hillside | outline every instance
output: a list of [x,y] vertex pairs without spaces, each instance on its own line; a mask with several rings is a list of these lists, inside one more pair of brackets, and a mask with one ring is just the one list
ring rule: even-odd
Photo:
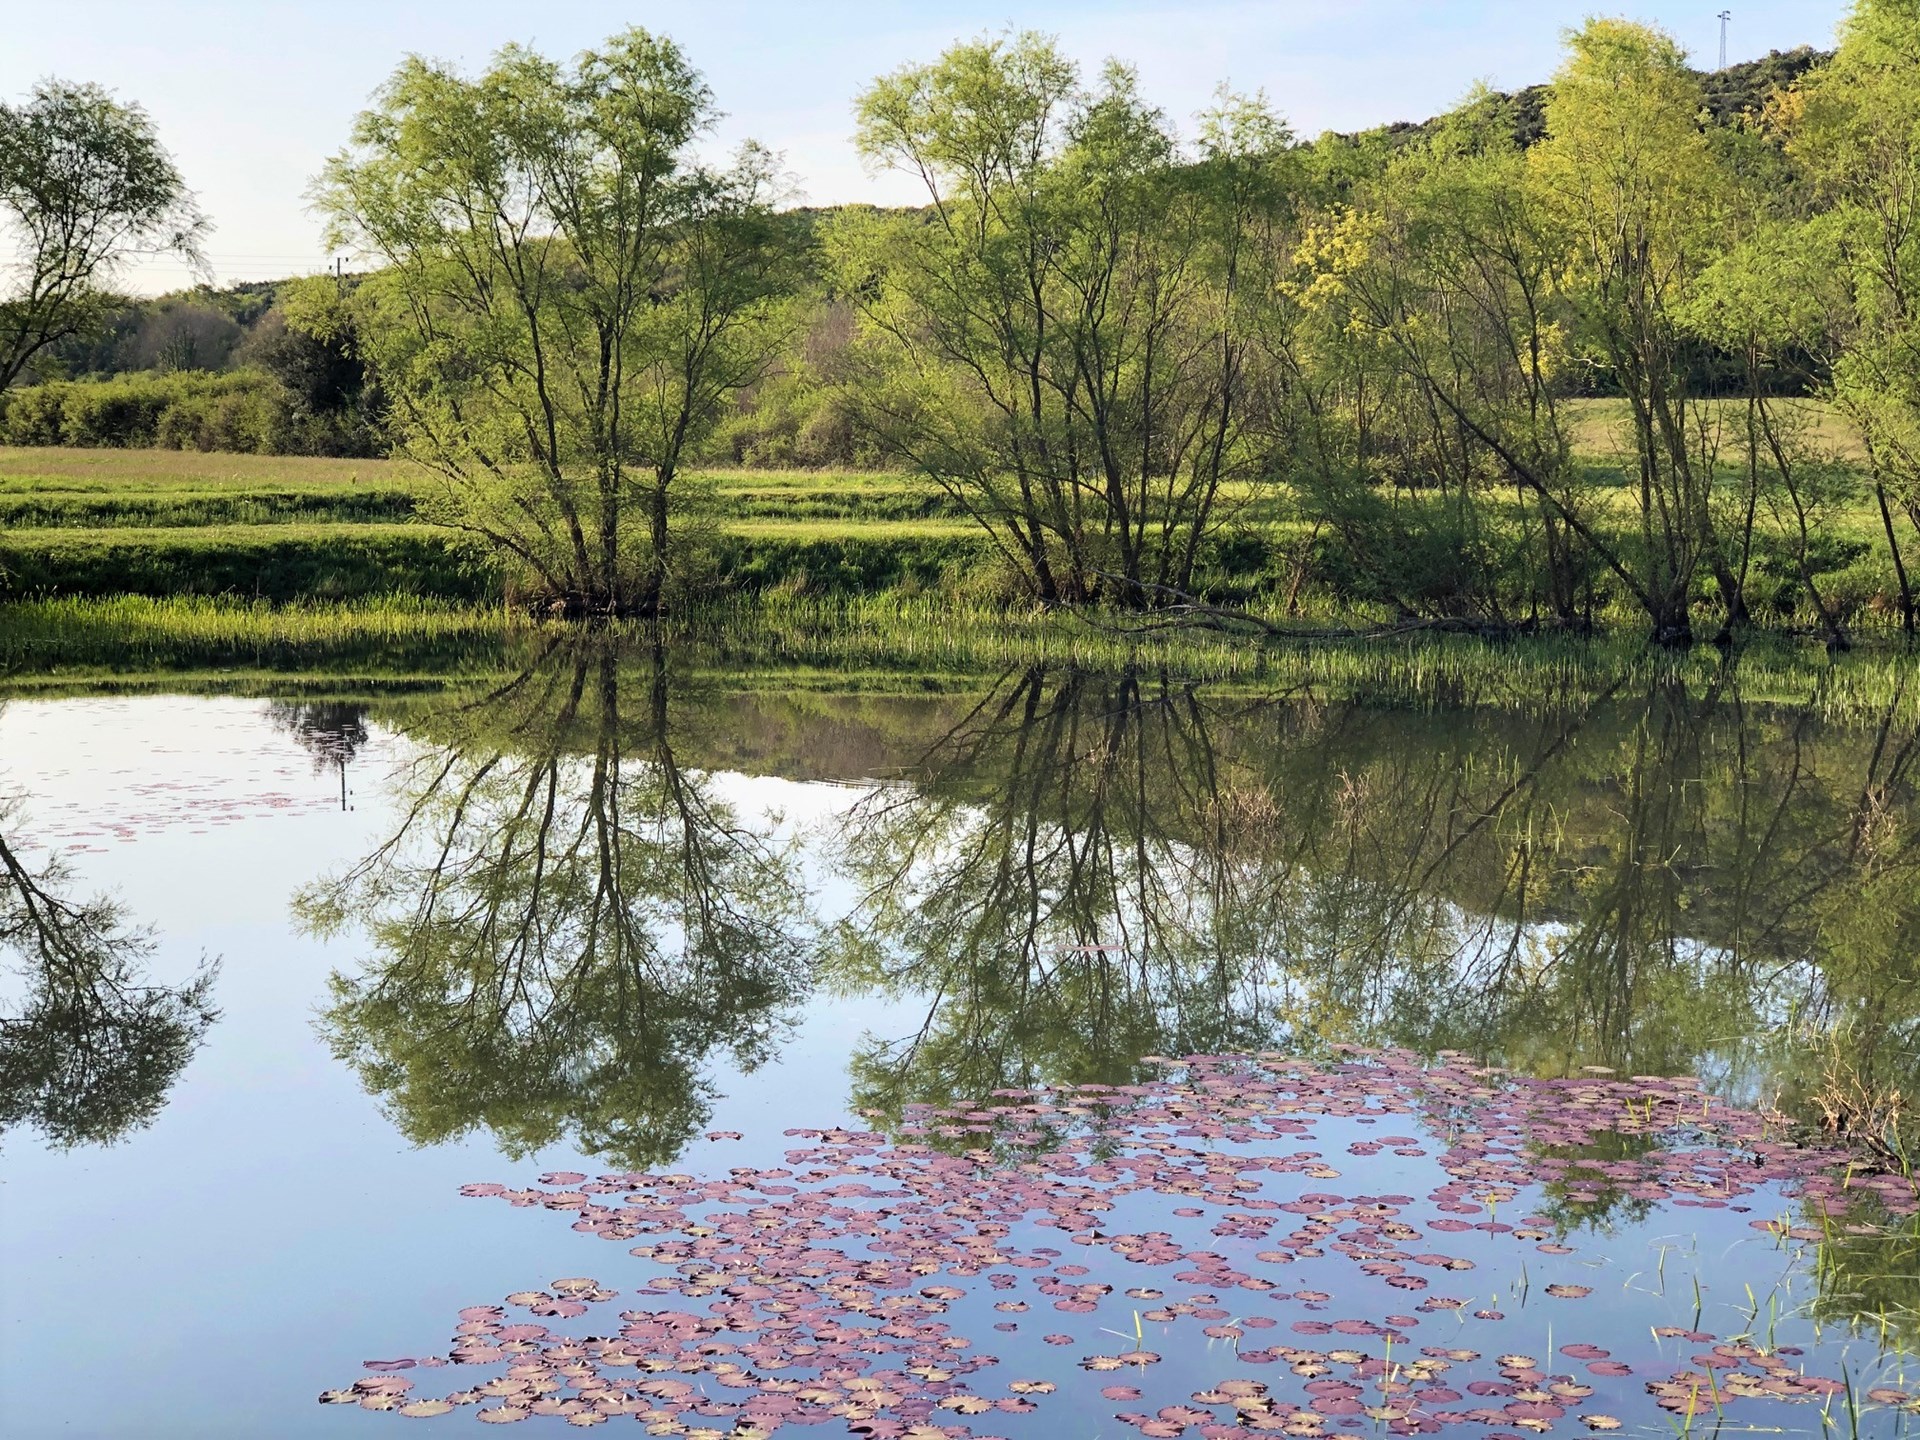
[[[1831,59],[1833,52],[1802,45],[1790,51],[1772,51],[1766,56],[1710,72],[1698,72],[1710,120],[1720,126],[1735,123],[1742,115],[1759,111],[1772,91],[1785,88]],[[1552,86],[1543,82],[1512,92],[1492,92],[1482,103],[1511,109],[1515,138],[1523,148],[1546,137],[1545,106]],[[1338,138],[1356,141],[1381,136],[1397,147],[1430,138],[1443,117],[1431,117],[1421,121],[1396,122]]]

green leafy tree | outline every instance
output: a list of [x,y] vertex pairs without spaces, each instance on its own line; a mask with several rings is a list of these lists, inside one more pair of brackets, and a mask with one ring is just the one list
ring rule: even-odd
[[1906,547],[1920,528],[1920,7],[1911,0],[1859,0],[1841,31],[1841,45],[1832,63],[1808,76],[1777,106],[1776,115],[1828,211],[1837,244],[1829,248],[1850,290],[1851,308],[1832,363],[1832,398],[1858,428],[1865,442],[1870,480],[1899,587],[1903,622],[1909,634],[1916,632],[1916,604]]
[[1528,152],[1530,175],[1569,243],[1568,290],[1578,310],[1580,349],[1627,401],[1639,532],[1639,585],[1656,640],[1669,644],[1690,641],[1696,581],[1703,570],[1713,577],[1729,624],[1744,619],[1743,582],[1752,527],[1731,522],[1716,504],[1714,431],[1701,420],[1683,363],[1684,329],[1678,314],[1723,241],[1729,180],[1701,125],[1701,88],[1680,47],[1664,32],[1620,20],[1593,19],[1569,37],[1569,53],[1546,104],[1548,139]]
[[1424,145],[1410,147],[1316,224],[1301,251],[1301,303],[1321,320],[1303,364],[1328,378],[1327,396],[1314,406],[1316,443],[1299,451],[1301,481],[1314,510],[1340,532],[1347,550],[1403,614],[1506,624],[1545,609],[1559,624],[1577,623],[1590,562],[1596,558],[1637,601],[1644,590],[1628,556],[1603,535],[1584,477],[1574,462],[1566,395],[1575,365],[1570,336],[1574,316],[1563,292],[1568,252],[1553,217],[1534,189],[1505,115],[1483,98],[1471,102]]
[[21,104],[0,103],[0,237],[18,256],[0,287],[0,393],[11,387],[34,358],[53,345],[90,333],[112,313],[111,282],[123,266],[140,255],[174,253],[197,263],[206,223],[142,108],[117,102],[100,86],[46,80]]
[[573,613],[657,613],[675,569],[672,517],[681,467],[774,354],[786,253],[768,213],[775,175],[769,155],[751,146],[725,171],[696,165],[690,149],[716,118],[709,89],[673,42],[634,28],[565,66],[509,46],[475,80],[415,57],[402,66],[356,125],[351,146],[328,163],[316,192],[337,241],[369,251],[384,267],[361,288],[368,310],[364,341],[385,382],[400,445],[445,481],[434,518],[471,534],[520,562],[546,597]]
[[1851,299],[1837,229],[1830,214],[1804,218],[1761,215],[1747,227],[1747,233],[1704,272],[1683,316],[1691,332],[1739,360],[1745,391],[1734,442],[1750,505],[1766,516],[1783,541],[1800,588],[1813,604],[1828,643],[1839,649],[1849,645],[1850,604],[1822,578],[1834,559],[1833,533],[1846,508],[1861,497],[1856,472],[1820,443],[1814,421],[1804,401],[1772,394],[1773,377],[1801,373],[1808,388],[1820,393],[1820,373],[1829,374],[1850,322]]
[[875,83],[860,100],[859,149],[869,161],[911,174],[926,188],[925,213],[852,215],[827,240],[840,288],[859,308],[869,365],[855,394],[861,418],[889,455],[939,484],[988,534],[1034,598],[1046,603],[1106,598],[1141,607],[1190,588],[1203,544],[1228,518],[1229,483],[1260,475],[1268,410],[1252,334],[1259,283],[1286,187],[1274,182],[1287,163],[1287,132],[1259,103],[1229,100],[1205,123],[1197,155],[1184,154],[1163,114],[1144,102],[1132,71],[1111,63],[1093,91],[1048,39],[1032,34],[955,45],[933,64],[908,67]]

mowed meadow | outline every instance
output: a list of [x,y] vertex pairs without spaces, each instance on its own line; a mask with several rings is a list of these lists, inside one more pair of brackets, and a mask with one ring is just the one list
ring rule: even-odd
[[[483,551],[421,513],[434,487],[433,476],[406,461],[66,447],[12,447],[0,451],[0,593],[12,599],[121,595],[222,595],[277,600],[338,600],[403,595],[474,602],[499,595],[502,578]],[[812,588],[916,587],[974,560],[973,531],[937,493],[890,473],[734,470],[693,477],[707,491],[703,516],[716,586]]]
[[[483,545],[435,519],[436,476],[407,459],[260,455],[142,447],[0,446],[0,600],[202,596],[303,603],[422,599],[469,605],[516,597],[508,574]],[[695,605],[704,609],[757,599],[905,601],[936,593],[957,607],[997,609],[1020,600],[1019,587],[991,540],[952,493],[919,476],[895,470],[715,467],[685,476],[687,548],[698,555]],[[1222,497],[1234,515],[1209,553],[1208,591],[1275,622],[1390,623],[1394,608],[1365,583],[1367,562],[1288,484],[1237,482]],[[1879,540],[1881,522],[1863,483],[1855,501],[1823,526],[1824,582],[1867,631],[1897,622],[1898,579]],[[1588,400],[1573,403],[1577,461],[1610,496],[1601,511],[1605,528],[1624,538],[1633,525],[1632,444],[1624,401]],[[1799,580],[1783,562],[1791,516],[1757,516],[1756,612],[1774,627],[1790,630],[1813,619]],[[1853,474],[1865,463],[1857,433],[1817,400],[1781,401],[1839,474]],[[1732,434],[1743,422],[1743,402],[1731,400],[1707,407],[1708,422]],[[1401,501],[1410,512],[1442,500],[1410,491]],[[1518,507],[1507,518],[1516,532],[1526,521]]]

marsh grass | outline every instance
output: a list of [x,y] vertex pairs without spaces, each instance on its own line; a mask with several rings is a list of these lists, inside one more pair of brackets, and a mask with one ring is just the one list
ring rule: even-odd
[[358,668],[372,673],[431,674],[441,665],[510,670],[532,649],[598,634],[635,647],[662,640],[695,667],[725,670],[731,682],[811,689],[943,690],[1037,665],[1105,672],[1141,668],[1244,693],[1426,707],[1545,712],[1583,706],[1608,693],[1669,686],[1700,694],[1737,691],[1744,704],[1792,706],[1826,718],[1920,718],[1920,659],[1894,647],[1864,648],[1835,660],[1816,646],[1761,640],[1725,655],[1709,646],[1672,654],[1626,638],[1545,637],[1494,643],[1472,637],[1424,634],[1334,642],[1253,640],[1200,631],[1129,635],[1060,612],[1020,611],[941,596],[732,601],[695,608],[658,632],[633,622],[582,630],[536,622],[504,606],[458,606],[406,594],[344,603],[275,605],[218,597],[51,599],[0,606],[0,662],[15,685],[78,668]]
[[1920,1144],[1920,1125],[1900,1084],[1880,1073],[1872,1061],[1872,1049],[1861,1045],[1851,1026],[1842,1024],[1813,1031],[1804,1043],[1815,1052],[1813,1070],[1817,1078],[1809,1098],[1824,1131],[1878,1168],[1913,1179],[1916,1146]]
[[[509,593],[514,579],[418,518],[437,482],[407,461],[241,455],[163,450],[0,447],[0,595],[225,593],[282,600],[367,598],[398,589],[465,600]],[[690,472],[687,479],[715,545],[693,564],[715,590],[809,599],[880,595],[889,600],[934,590],[963,602],[1014,597],[990,542],[936,485],[902,472],[737,469]],[[1326,526],[1314,526],[1286,484],[1252,487],[1235,482],[1224,497],[1235,522],[1202,561],[1200,582],[1211,598],[1234,605],[1284,600],[1293,619],[1380,622],[1394,615],[1381,583]],[[1871,507],[1863,502],[1835,515],[1826,529],[1822,585],[1856,632],[1891,628],[1897,587]],[[1815,621],[1797,574],[1780,559],[1777,537],[1757,563],[1749,598],[1762,625],[1789,628]],[[1601,481],[1619,468],[1616,402],[1582,401],[1579,409],[1583,456]],[[1626,487],[1597,483],[1598,524],[1630,548],[1634,504]],[[1416,596],[1448,593],[1455,577],[1419,572],[1393,582]],[[1594,617],[1599,624],[1637,630],[1640,619],[1602,591]],[[1433,497],[1409,492],[1396,497],[1412,526]]]
[[11,685],[85,668],[164,672],[185,667],[217,665],[225,669],[368,668],[395,673],[433,673],[480,658],[503,663],[513,638],[530,629],[527,620],[502,606],[479,608],[402,595],[351,603],[277,606],[213,597],[135,597],[50,599],[0,606],[0,670]]

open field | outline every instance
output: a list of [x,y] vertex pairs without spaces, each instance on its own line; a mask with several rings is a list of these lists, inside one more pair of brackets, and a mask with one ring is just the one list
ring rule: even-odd
[[[0,448],[0,597],[223,595],[268,601],[343,600],[398,594],[470,604],[501,596],[504,581],[492,560],[426,520],[437,479],[405,461],[258,456],[163,449]],[[997,593],[993,547],[947,495],[910,475],[882,472],[734,469],[688,474],[684,486],[716,520],[707,563],[715,593],[849,596],[937,591],[972,602]],[[1306,615],[1380,619],[1368,598],[1347,587],[1331,531],[1297,520],[1292,496],[1270,489],[1239,513],[1250,543],[1208,577],[1216,595],[1255,605],[1291,593]],[[1829,583],[1868,628],[1888,612],[1895,587],[1875,512],[1864,494],[1824,524]],[[1753,593],[1757,614],[1778,622],[1807,619],[1777,538],[1782,519],[1763,514]],[[1622,401],[1575,401],[1581,457],[1607,470],[1619,463],[1625,443]],[[1782,402],[1800,407],[1809,430],[1845,464],[1850,438],[1837,417],[1807,402]],[[1622,536],[1633,526],[1633,496],[1626,485],[1593,492]],[[1743,406],[1731,401],[1708,412],[1730,427],[1743,423]],[[1289,568],[1314,554],[1314,579],[1296,587]]]
[[[1626,401],[1616,399],[1585,399],[1568,402],[1573,416],[1573,439],[1577,453],[1597,461],[1614,459],[1628,452],[1632,441],[1626,429],[1629,420]],[[1828,406],[1813,400],[1773,400],[1776,412],[1793,416],[1796,424],[1805,428],[1806,438],[1838,459],[1850,463],[1864,463],[1865,456],[1856,431]],[[1704,402],[1703,409],[1709,421],[1723,428],[1728,445],[1745,424],[1746,400],[1731,399]]]
[[[471,602],[499,594],[500,581],[490,562],[420,516],[434,477],[405,462],[207,454],[149,449],[102,450],[0,447],[0,592],[16,596],[222,594],[271,600],[334,599],[400,593]],[[736,471],[689,475],[686,484],[721,516],[715,561],[721,585],[755,590],[777,585],[852,590],[930,585],[950,566],[964,566],[984,550],[977,532],[940,494],[897,473]]]

